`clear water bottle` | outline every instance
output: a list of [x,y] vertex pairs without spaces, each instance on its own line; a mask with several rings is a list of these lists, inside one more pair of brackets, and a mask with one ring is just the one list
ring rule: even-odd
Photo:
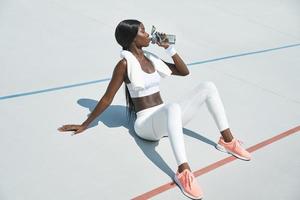
[[160,43],[165,41],[166,39],[169,44],[175,44],[176,40],[176,35],[168,34],[164,35],[161,33],[157,32],[155,26],[152,26],[151,34],[150,39],[151,39],[151,43],[154,44],[158,42],[160,42]]

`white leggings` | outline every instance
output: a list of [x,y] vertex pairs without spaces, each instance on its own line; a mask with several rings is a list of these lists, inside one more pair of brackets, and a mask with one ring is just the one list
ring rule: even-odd
[[135,131],[139,137],[147,140],[156,141],[165,136],[168,136],[178,165],[179,165],[187,161],[183,137],[183,128],[199,111],[199,107],[205,102],[210,112],[213,117],[220,132],[228,128],[229,128],[228,123],[223,104],[220,97],[217,89],[214,83],[208,81],[200,83],[200,84],[184,96],[184,98],[177,103],[162,104],[149,108],[137,112],[137,118],[134,124]]

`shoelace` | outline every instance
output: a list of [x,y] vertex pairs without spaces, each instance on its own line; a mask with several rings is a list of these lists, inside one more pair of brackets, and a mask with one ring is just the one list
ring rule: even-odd
[[185,171],[183,175],[184,177],[184,186],[185,188],[188,184],[189,188],[191,188],[191,183],[193,182],[194,178],[191,172],[187,171],[186,172]]
[[244,142],[240,140],[236,140],[236,142],[234,144],[234,149],[238,148],[236,147],[241,147],[242,144],[243,146]]

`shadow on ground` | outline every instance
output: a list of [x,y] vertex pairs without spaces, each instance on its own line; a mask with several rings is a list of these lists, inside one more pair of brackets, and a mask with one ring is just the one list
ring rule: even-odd
[[[151,141],[145,140],[137,136],[133,128],[133,123],[128,120],[126,113],[126,107],[122,105],[110,105],[107,109],[90,124],[89,128],[97,126],[99,122],[101,122],[108,127],[112,128],[113,127],[125,127],[130,135],[135,141],[139,147],[147,157],[149,159],[159,168],[171,178],[175,177],[173,171],[159,154],[155,151],[155,147],[159,144],[159,141]],[[199,140],[214,147],[215,147],[216,143],[205,137],[189,129],[183,128],[183,133],[189,136]],[[91,99],[78,99],[78,104],[86,108],[91,112],[93,111],[98,102],[98,101]]]

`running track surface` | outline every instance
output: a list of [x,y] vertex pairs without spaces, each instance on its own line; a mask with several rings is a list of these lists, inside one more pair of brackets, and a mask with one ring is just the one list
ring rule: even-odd
[[[277,141],[300,131],[300,126],[296,127],[284,132],[277,135],[252,146],[247,149],[249,152],[253,152],[258,150]],[[208,166],[193,172],[196,178],[200,176],[216,169],[233,161],[237,159],[237,158],[233,156],[230,156],[226,158],[218,161]],[[151,198],[159,194],[175,187],[177,185],[173,182],[170,182],[163,185],[143,194],[133,198],[133,200],[142,200]]]

